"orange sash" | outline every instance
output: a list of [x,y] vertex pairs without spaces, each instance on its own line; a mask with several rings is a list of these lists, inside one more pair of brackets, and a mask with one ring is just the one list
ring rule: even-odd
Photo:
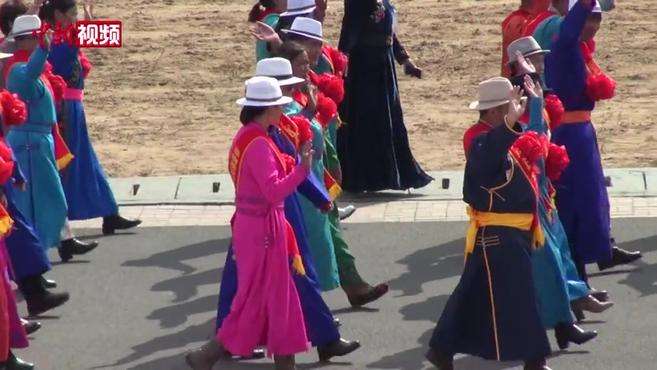
[[582,123],[591,121],[591,111],[568,111],[564,113],[561,123],[564,124]]
[[[275,144],[264,131],[256,127],[252,127],[246,126],[241,134],[236,137],[229,151],[229,171],[236,190],[239,186],[239,180],[243,161],[243,157],[251,144],[257,139],[262,139],[266,141],[285,172],[288,166],[281,153]],[[291,259],[293,270],[301,275],[305,275],[305,271],[294,233],[292,228],[286,218],[283,226],[287,243],[286,248]],[[272,213],[268,211],[267,220],[269,231],[273,240],[278,238],[275,234],[277,221]]]

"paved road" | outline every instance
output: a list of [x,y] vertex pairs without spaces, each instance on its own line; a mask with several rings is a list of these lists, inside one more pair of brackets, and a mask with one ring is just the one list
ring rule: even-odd
[[[103,245],[86,259],[55,268],[51,275],[71,291],[72,299],[68,304],[42,320],[44,327],[34,337],[30,349],[19,352],[21,356],[36,362],[42,370],[113,369],[169,370],[185,368],[180,354],[202,342],[212,330],[219,278],[229,240],[228,228],[223,227],[183,227],[179,228],[144,228],[131,235],[119,235],[100,239]],[[326,295],[327,301],[343,322],[342,336],[362,340],[363,348],[356,353],[322,369],[390,369],[417,370],[430,368],[421,358],[435,321],[458,278],[462,267],[464,223],[349,224],[346,233],[355,250],[363,275],[372,282],[390,280],[393,289],[390,294],[367,310],[355,311],[350,309],[343,294],[339,290]],[[657,368],[657,231],[656,219],[615,220],[616,236],[625,248],[642,250],[646,256],[638,266],[594,277],[595,286],[610,290],[618,305],[607,313],[593,317],[585,327],[599,329],[601,336],[593,343],[556,354],[551,363],[555,370],[649,370]],[[520,369],[519,364],[497,364],[460,356],[456,361],[457,369],[485,370]],[[220,363],[214,369],[271,369],[267,360],[247,363]],[[318,368],[315,352],[300,356],[301,370]]]

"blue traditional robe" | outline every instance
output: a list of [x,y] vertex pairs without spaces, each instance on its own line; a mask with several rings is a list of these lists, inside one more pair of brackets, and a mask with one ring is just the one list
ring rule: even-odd
[[7,80],[7,89],[18,95],[27,105],[28,117],[25,123],[11,128],[6,138],[13,150],[18,163],[25,175],[27,190],[23,192],[14,192],[13,198],[17,208],[23,215],[28,223],[33,225],[45,249],[59,245],[61,231],[66,219],[67,205],[55,159],[52,129],[56,122],[55,108],[52,95],[42,80],[41,75],[44,69],[48,53],[44,48],[37,47],[27,63],[17,63],[11,67]]

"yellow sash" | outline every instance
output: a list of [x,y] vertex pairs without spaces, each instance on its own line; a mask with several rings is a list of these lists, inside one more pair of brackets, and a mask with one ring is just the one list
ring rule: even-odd
[[465,256],[467,257],[474,250],[477,233],[480,227],[489,226],[500,226],[516,228],[521,230],[528,231],[532,230],[533,234],[532,242],[532,246],[536,248],[544,245],[545,239],[542,229],[539,224],[534,225],[534,215],[530,213],[505,213],[483,212],[475,210],[468,206],[467,211],[470,221],[466,236]]

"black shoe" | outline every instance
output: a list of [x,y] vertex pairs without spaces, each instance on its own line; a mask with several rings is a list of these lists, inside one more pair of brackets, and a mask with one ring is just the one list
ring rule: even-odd
[[[14,354],[10,352],[9,358],[7,360],[4,365],[4,369],[9,370],[34,370],[34,364],[29,363],[17,358]],[[1,370],[3,365],[0,364],[0,368]]]
[[368,304],[377,300],[387,293],[389,289],[388,284],[380,284],[374,287],[370,287],[369,291],[363,294],[358,295],[348,296],[348,300],[353,307],[360,307]]
[[426,353],[425,357],[428,361],[440,370],[454,370],[453,361],[453,357],[446,355],[441,352],[432,348]]
[[579,308],[573,308],[571,305],[571,308],[577,321],[577,322],[581,322],[585,320],[586,318],[585,314],[583,310]]
[[141,224],[143,222],[140,220],[130,220],[123,217],[119,215],[114,215],[112,216],[108,216],[103,218],[103,222],[102,231],[104,235],[109,235],[114,234],[116,230],[123,230],[133,228]]
[[37,321],[29,321],[23,325],[23,327],[27,335],[33,334],[34,333],[38,331],[41,327],[41,323]]
[[610,299],[609,293],[605,290],[599,290],[601,291],[595,290],[591,290],[590,295],[594,297],[596,299],[601,302],[608,302]]
[[85,243],[75,238],[62,241],[60,246],[58,250],[60,257],[63,262],[68,262],[75,255],[82,255],[87,253],[93,250],[98,246],[98,242],[94,241],[89,243]]
[[41,281],[45,289],[53,289],[57,288],[58,285],[57,285],[56,281],[48,279],[42,276],[41,277]]
[[598,267],[600,271],[615,267],[619,265],[629,264],[643,257],[640,251],[631,252],[624,250],[618,247],[614,246],[612,249],[612,257],[609,261],[599,262]]
[[589,341],[598,336],[596,331],[586,331],[574,324],[566,324],[560,323],[555,328],[555,336],[557,340],[558,345],[561,350],[568,348],[570,342],[580,345]]
[[44,293],[32,295],[25,297],[26,303],[27,301],[28,312],[31,317],[37,316],[45,312],[62,305],[69,300],[70,297],[68,293],[65,292],[61,293],[52,293],[46,290]]
[[327,362],[333,357],[337,357],[344,356],[353,352],[358,349],[362,345],[357,341],[349,341],[341,338],[336,341],[325,346],[322,346],[317,348],[318,353],[320,362]]

